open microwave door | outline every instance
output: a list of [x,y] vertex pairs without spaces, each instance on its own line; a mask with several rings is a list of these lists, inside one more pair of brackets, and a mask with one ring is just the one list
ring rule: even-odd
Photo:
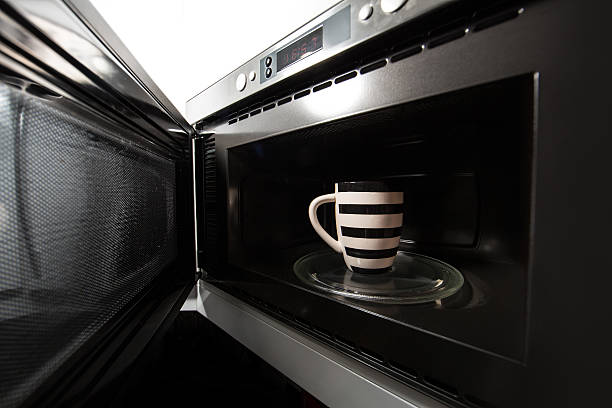
[[179,310],[194,282],[190,139],[192,128],[170,103],[87,1],[46,0],[42,1],[0,1],[0,221],[0,407],[71,405],[120,378],[122,369],[130,364],[158,331]]

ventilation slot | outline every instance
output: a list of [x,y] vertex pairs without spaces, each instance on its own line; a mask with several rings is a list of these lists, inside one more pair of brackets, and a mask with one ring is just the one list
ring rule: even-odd
[[272,104],[269,104],[263,107],[263,111],[265,112],[274,108],[275,108],[276,104],[274,103],[270,103]]
[[463,37],[467,33],[468,21],[465,19],[460,19],[434,30],[430,32],[428,45],[427,43],[428,48],[433,48],[446,43],[457,39]]
[[294,96],[294,100],[296,100],[306,96],[310,94],[310,90],[307,89],[307,90],[302,91],[295,94]]
[[420,44],[404,50],[398,53],[391,56],[390,61],[393,63],[397,62],[409,57],[420,53],[423,49],[423,45]]
[[426,43],[427,39],[426,32],[425,34],[409,37],[411,38],[401,41],[394,45],[391,49],[393,53],[399,52],[404,50],[411,49]]
[[261,109],[257,109],[257,110],[252,111],[250,114],[251,117],[256,115],[262,112],[262,110]]
[[236,118],[232,118],[234,119],[230,119],[228,122],[228,125],[231,125],[237,122],[239,120]]
[[247,113],[244,114],[238,117],[238,120],[241,121],[248,118],[249,116],[249,114]]
[[291,102],[292,98],[291,96],[284,98],[278,101],[278,106],[284,105],[285,104]]
[[362,74],[362,75],[378,69],[382,68],[387,65],[387,61],[385,60],[381,60],[368,65],[362,68],[361,67],[360,74]]
[[204,248],[204,256],[205,266],[212,270],[216,269],[217,262],[216,262],[218,251],[217,245],[218,239],[218,226],[217,217],[218,213],[217,206],[217,174],[215,137],[209,136],[204,143],[204,202],[205,206],[204,211],[205,215]]
[[334,82],[337,84],[351,79],[357,76],[357,72],[355,71],[353,71],[336,78]]
[[318,85],[313,88],[313,92],[317,92],[321,90],[325,89],[329,87],[331,87],[332,83],[331,81],[328,81],[324,83]]
[[502,9],[498,7],[494,7],[477,12],[474,15],[473,21],[475,21],[472,26],[472,31],[476,32],[502,23],[515,18],[524,12],[524,8],[516,9]]

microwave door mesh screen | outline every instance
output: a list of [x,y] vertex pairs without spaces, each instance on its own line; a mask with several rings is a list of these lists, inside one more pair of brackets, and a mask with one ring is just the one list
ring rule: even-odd
[[173,162],[123,141],[120,135],[108,133],[105,129],[92,127],[73,114],[57,107],[55,102],[38,98],[0,82],[0,406],[11,407],[19,405],[79,348],[116,315],[176,257],[175,202],[175,168]]

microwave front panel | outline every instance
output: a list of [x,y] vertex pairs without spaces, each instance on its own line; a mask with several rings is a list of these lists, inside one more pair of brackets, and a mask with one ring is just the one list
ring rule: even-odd
[[[456,2],[456,0],[409,0],[404,6],[393,12],[384,12],[378,3],[362,0],[344,0],[261,53],[188,101],[186,115],[189,123],[194,123],[257,93],[274,87],[285,79],[305,71],[321,62],[371,38],[382,32],[393,28],[407,21],[414,20],[434,10]],[[313,38],[306,38],[321,28],[322,47],[310,50],[304,40],[308,39],[312,43]],[[360,12],[363,7],[372,6],[372,12],[367,19],[360,18]],[[259,73],[259,79],[252,81],[246,80],[251,72]],[[288,61],[282,60],[288,56]]]
[[[595,224],[606,216],[601,205],[594,211],[578,197],[592,187],[590,167],[576,155],[610,169],[601,149],[593,150],[588,146],[608,146],[606,118],[592,115],[606,97],[602,65],[609,67],[594,47],[585,47],[594,28],[587,30],[588,21],[598,21],[598,14],[569,2],[540,1],[523,4],[511,2],[493,18],[479,20],[480,11],[470,14],[464,25],[428,30],[422,42],[403,44],[401,33],[375,56],[365,55],[350,68],[335,72],[329,62],[330,74],[326,79],[313,67],[318,80],[301,87],[293,81],[291,89],[249,100],[244,109],[204,119],[201,130],[215,144],[215,205],[213,216],[218,233],[216,266],[210,270],[215,284],[396,377],[445,397],[453,404],[507,406],[564,403],[566,396],[554,390],[572,376],[569,361],[559,371],[550,371],[566,331],[555,323],[558,311],[567,308],[567,297],[554,294],[570,292],[575,263],[595,245],[605,253],[601,231],[584,223],[566,224],[578,212]],[[326,249],[307,221],[308,203],[319,195],[332,192],[334,182],[368,180],[388,177],[402,182],[406,199],[403,216],[413,220],[403,228],[401,249],[423,253],[458,267],[464,274],[470,292],[437,304],[414,306],[364,304],[317,291],[297,279],[293,266],[302,255]],[[334,221],[331,206],[318,214],[321,224],[333,235]],[[594,270],[609,262],[600,256],[589,257],[588,266]],[[567,29],[573,15],[580,15],[581,29]],[[588,296],[573,306],[588,315]],[[569,242],[571,236],[590,236],[594,239]],[[559,180],[579,180],[585,183],[559,185]],[[567,263],[560,263],[557,248],[562,248]],[[580,124],[589,123],[590,133],[581,132]]]

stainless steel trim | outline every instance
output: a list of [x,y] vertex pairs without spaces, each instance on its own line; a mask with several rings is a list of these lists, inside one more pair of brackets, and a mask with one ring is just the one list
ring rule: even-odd
[[194,130],[171,105],[117,38],[103,20],[86,0],[77,0],[80,10],[71,3],[54,0],[11,0],[0,4],[0,52],[12,60],[8,65],[9,69],[23,73],[29,71],[25,76],[38,76],[64,90],[62,95],[85,104],[106,116],[115,115],[114,119],[138,128],[167,147],[182,152],[188,148],[187,141]]
[[[312,92],[307,96],[276,107],[261,114],[230,125],[223,119],[213,123],[204,130],[215,132],[219,152],[239,145],[367,112],[509,77],[542,70],[554,71],[555,63],[551,60],[541,60],[541,51],[555,41],[555,30],[542,31],[540,35],[535,37],[529,33],[538,28],[540,11],[533,8],[516,19],[480,32],[470,33],[450,43],[422,51],[418,54],[396,62],[386,59],[387,63],[384,67],[365,74],[357,73],[354,78],[331,86],[318,92]],[[496,64],[489,64],[491,54],[482,50],[490,50],[492,42],[495,46]],[[501,52],[501,50],[520,50],[522,58],[518,59],[515,52]],[[224,156],[218,152],[218,159],[224,167]]]
[[[366,25],[358,17],[359,11],[363,5],[369,4],[372,0],[344,0],[331,8],[253,58],[249,61],[189,100],[186,107],[186,116],[189,123],[193,123],[214,113],[242,99],[258,92],[341,52],[373,37],[382,32],[456,0],[412,0],[394,14],[385,14],[376,6]],[[350,5],[350,39],[330,48],[325,48],[306,58],[284,69],[269,80],[262,83],[257,82],[248,84],[242,92],[237,92],[234,83],[236,76],[240,73],[260,70],[260,60],[298,39],[349,5]]]
[[378,407],[442,408],[447,406],[440,402],[391,378],[272,318],[209,283],[199,280],[198,285],[196,310],[237,340],[329,407],[347,408],[362,407]]
[[198,294],[197,283],[192,289],[189,294],[180,310],[182,311],[197,311]]
[[194,228],[195,248],[195,263],[196,273],[200,269],[199,265],[198,254],[198,230],[197,207],[198,204],[197,201],[196,187],[197,183],[196,164],[195,149],[195,145],[196,137],[191,140],[192,171],[193,193]]
[[189,133],[192,129],[183,116],[150,77],[144,69],[103,18],[88,0],[62,0],[77,16],[96,36],[106,47],[134,76],[143,88],[155,99],[157,103],[178,126],[183,130]]

